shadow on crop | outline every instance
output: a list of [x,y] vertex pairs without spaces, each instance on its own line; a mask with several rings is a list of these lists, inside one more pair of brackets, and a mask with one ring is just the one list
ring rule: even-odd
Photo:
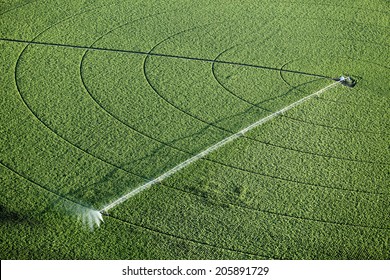
[[23,214],[13,211],[10,210],[3,205],[0,205],[0,224],[30,224],[36,223],[36,220],[29,215]]

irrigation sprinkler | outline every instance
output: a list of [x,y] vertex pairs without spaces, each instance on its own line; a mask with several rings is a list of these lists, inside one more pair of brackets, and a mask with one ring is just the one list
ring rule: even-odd
[[80,205],[76,205],[72,210],[72,212],[76,214],[81,221],[82,221],[83,225],[87,226],[91,231],[96,227],[100,227],[100,225],[103,221],[102,213],[98,210],[95,210],[91,208],[84,206]]

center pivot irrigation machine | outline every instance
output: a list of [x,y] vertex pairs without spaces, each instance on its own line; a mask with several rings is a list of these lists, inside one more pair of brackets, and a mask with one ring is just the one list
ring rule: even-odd
[[103,214],[107,215],[109,210],[124,202],[133,196],[149,188],[155,184],[160,182],[194,162],[204,157],[228,143],[233,141],[238,138],[243,136],[248,132],[261,125],[271,120],[293,108],[315,97],[319,96],[326,91],[338,85],[343,85],[349,87],[354,87],[357,81],[349,76],[340,76],[340,77],[331,79],[333,83],[299,100],[255,122],[239,131],[209,147],[197,154],[179,164],[156,178],[136,188],[99,210],[95,210],[88,208],[84,208],[80,211],[82,219],[84,223],[89,225],[92,230],[96,225],[98,228],[103,220]]
[[342,85],[350,87],[354,87],[356,84],[357,83],[355,79],[351,78],[350,76],[340,76],[339,78],[335,79],[335,80],[340,82]]

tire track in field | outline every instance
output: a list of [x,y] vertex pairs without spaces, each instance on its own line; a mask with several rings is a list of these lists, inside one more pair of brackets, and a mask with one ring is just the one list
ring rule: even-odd
[[[232,249],[221,247],[192,239],[189,239],[168,233],[162,231],[157,229],[153,229],[142,225],[135,224],[130,222],[116,217],[110,214],[104,213],[103,215],[114,219],[123,223],[159,234],[173,238],[196,244],[215,248],[239,253],[252,256],[256,256],[264,258],[271,258],[268,256],[263,256],[256,254],[251,253]],[[4,167],[20,177],[43,190],[74,204],[75,204],[87,209],[91,208],[80,203],[59,194],[53,191],[37,182],[36,182],[24,175],[13,169],[4,163],[0,160],[0,166]]]
[[[319,219],[297,216],[292,215],[283,213],[274,212],[269,210],[252,207],[245,205],[224,202],[225,205],[229,205],[236,208],[246,209],[252,211],[261,212],[266,214],[301,220],[323,223],[344,226],[356,227],[372,229],[381,230],[390,230],[390,228],[386,228],[374,226],[361,225],[349,223],[344,223],[332,221],[328,221]],[[74,204],[82,207],[86,209],[91,209],[91,207],[85,205],[77,201],[60,194],[52,190],[33,180],[12,168],[0,159],[0,165],[4,167],[14,173],[20,177],[44,190],[53,194],[58,197]],[[199,197],[204,199],[204,196],[178,188],[168,185],[165,183],[160,182],[160,185],[167,188],[190,195]],[[102,212],[102,214],[108,216],[112,216],[106,212]],[[220,205],[215,203],[212,201],[208,201],[215,205],[218,206]],[[122,170],[128,173],[128,171]],[[345,191],[347,190],[341,189],[339,189]],[[126,221],[128,223],[132,222]]]
[[[207,125],[228,133],[233,134],[234,132],[215,124],[204,120],[196,115],[184,110],[175,104],[158,91],[156,87],[152,83],[150,79],[147,74],[146,67],[148,57],[153,53],[153,50],[166,41],[167,41],[178,35],[182,34],[184,32],[179,32],[168,37],[161,41],[150,50],[146,56],[144,60],[143,67],[143,71],[145,78],[149,85],[158,96],[165,102],[175,109],[187,115],[192,118],[197,120]],[[354,162],[358,163],[378,165],[390,165],[389,163],[386,163],[369,161],[339,157],[312,152],[296,149],[259,140],[255,138],[249,137],[244,135],[243,137],[248,139],[265,145],[283,149],[292,151],[304,154],[308,154],[321,157],[331,158],[337,160],[342,160]],[[256,107],[264,110],[268,112],[274,112],[264,108],[240,98],[239,99]],[[213,65],[218,60],[214,59]],[[304,122],[306,121],[298,120],[300,122]],[[233,94],[234,97],[238,95]],[[225,88],[225,86],[222,87]]]
[[51,190],[50,188],[43,185],[30,178],[14,169],[0,159],[0,166],[1,166],[7,169],[25,180],[45,191],[50,193],[66,201],[84,208],[87,209],[91,209],[90,207],[71,198],[67,197],[63,195],[58,192]]
[[[227,251],[234,252],[250,256],[260,257],[268,259],[272,258],[269,256],[261,255],[256,253],[230,248],[223,247],[192,239],[182,237],[156,229],[142,225],[133,223],[129,221],[121,219],[112,215],[104,214],[105,217],[109,217],[127,225],[135,227],[140,229],[145,230],[161,235],[191,243],[199,245]],[[6,165],[0,160],[0,165],[21,177],[31,183],[46,191],[51,193],[75,204],[88,208],[88,207],[52,191],[44,186],[38,183],[19,173],[15,170]],[[245,207],[242,207],[238,205],[231,204],[232,206],[244,208],[245,209],[269,213],[269,211],[258,210]],[[176,190],[192,195],[195,195],[179,189]],[[280,258],[276,258],[272,257],[274,259],[282,259]],[[278,215],[277,213],[273,215]]]
[[[63,137],[52,130],[42,121],[41,121],[39,117],[37,116],[30,110],[37,119],[51,131],[56,134],[58,134],[56,135],[67,142],[67,143],[89,155],[100,160],[100,161],[104,162],[125,172],[136,176],[144,179],[148,179],[140,176],[139,175],[124,169],[119,166],[116,165],[98,157],[95,155],[91,154],[88,152],[73,144]],[[28,180],[31,182],[33,182],[26,177],[24,178]],[[252,172],[245,170],[247,172],[252,173],[254,172]],[[25,105],[29,108],[27,104]],[[21,94],[20,92],[19,90],[19,94]],[[19,59],[21,57],[20,55]],[[16,70],[15,73],[16,75]],[[226,166],[228,166],[227,164]],[[359,192],[361,192],[360,190]],[[317,222],[319,222],[318,220]],[[22,53],[21,54],[22,56]],[[23,97],[22,98],[23,100]]]
[[[86,153],[94,157],[97,157],[93,155],[88,153],[87,151]],[[122,169],[124,171],[128,173],[131,173],[127,171]],[[132,175],[136,175],[136,176],[138,175],[134,174]],[[19,58],[18,61],[20,58],[19,56]],[[19,92],[21,95],[20,91]],[[106,163],[108,163],[107,161]],[[17,67],[16,66],[16,68],[17,68]],[[50,129],[50,128],[49,127],[49,129]],[[54,132],[54,131],[53,130],[53,132]],[[109,162],[109,164],[110,164],[110,163]],[[112,165],[112,164],[111,163],[111,165]]]
[[[95,11],[108,6],[116,5],[119,3],[114,3],[107,5],[103,5],[80,11],[80,12],[74,14],[63,18],[44,29],[34,37],[31,41],[32,42],[33,42],[42,35],[54,27],[60,24],[73,18],[90,12]],[[20,96],[22,96],[21,92],[19,89],[17,82],[16,74],[17,70],[17,66],[22,55],[27,49],[30,44],[31,43],[27,43],[27,44],[18,58],[15,68],[15,82]],[[50,129],[57,137],[58,135],[55,131]],[[92,147],[95,143],[85,149],[86,150],[87,150]],[[51,158],[58,158],[62,156],[60,155],[56,156]],[[46,153],[46,152],[39,148],[38,148],[41,152]],[[74,167],[77,163],[76,161],[76,163],[71,166]],[[60,190],[66,187],[64,186],[65,187],[58,189]],[[24,103],[25,100],[22,98]],[[29,111],[33,112],[32,109]],[[80,159],[83,157],[81,155]]]
[[[386,131],[371,131],[359,130],[342,127],[330,126],[325,124],[310,122],[312,121],[299,119],[293,117],[287,116],[282,116],[290,119],[300,121],[317,126],[320,126],[334,129],[339,130],[354,132],[365,134],[370,134],[379,135],[383,134],[387,135],[389,133]],[[293,60],[288,62],[287,62],[281,66],[279,73],[280,76],[283,81],[290,87],[296,89],[301,92],[305,93],[304,91],[299,88],[306,83],[300,84],[296,86],[293,85],[286,79],[284,74],[285,70],[284,68],[289,64],[295,61]],[[334,100],[323,96],[320,96],[317,98],[326,102],[330,102],[338,104],[354,105],[358,105],[360,104],[356,102],[346,101]],[[381,65],[380,64],[368,61],[364,61],[368,63],[376,65],[384,68],[389,69],[388,67]],[[363,61],[365,60],[362,60],[354,58],[348,57],[348,58],[359,61]]]
[[[317,126],[323,127],[328,129],[345,131],[364,134],[375,135],[380,134],[378,135],[389,134],[385,131],[368,131],[352,129],[343,127],[327,125],[328,124],[323,124],[304,119],[297,118],[287,115],[281,115],[282,119],[283,118],[289,119],[294,121],[312,125]],[[232,95],[247,103],[264,110],[270,112],[274,112],[267,108],[258,105],[269,100],[260,101],[259,103],[254,103],[236,94],[228,88],[220,81],[215,73],[215,63],[213,63],[212,68],[213,75],[217,82],[227,91]],[[289,83],[284,77],[283,73],[289,72],[284,69],[287,64],[291,63],[291,61],[284,64],[280,69],[279,73],[282,79],[287,85],[291,87],[291,89],[285,93],[279,96],[269,99],[270,100],[276,99],[283,96],[288,95],[290,91],[295,90],[295,89],[301,92],[304,92],[298,88],[302,86],[320,80],[317,79],[294,86]],[[214,60],[217,62],[219,57],[224,53],[235,47],[235,45],[219,54]],[[317,98],[331,102],[340,103],[342,102],[331,100],[320,96]],[[375,162],[366,161],[367,163],[371,163],[375,164]],[[350,102],[344,102],[348,104],[353,104]],[[388,164],[386,163],[378,163],[381,164]],[[344,158],[348,161],[350,159]]]
[[357,189],[353,189],[333,186],[329,186],[316,183],[310,182],[301,181],[296,179],[290,179],[282,177],[276,175],[272,175],[245,169],[243,168],[220,162],[211,159],[205,158],[203,160],[218,164],[225,167],[238,171],[243,172],[254,175],[258,175],[264,177],[270,178],[287,182],[300,184],[301,185],[307,185],[313,187],[334,190],[342,191],[351,192],[369,195],[374,195],[387,196],[390,194],[387,192],[375,192]]
[[[17,60],[15,67],[15,77],[14,77],[17,90],[23,102],[28,109],[41,124],[46,128],[68,144],[77,150],[79,150],[84,154],[92,157],[102,162],[126,173],[135,176],[144,180],[148,180],[149,178],[130,171],[124,169],[118,165],[108,161],[103,158],[99,157],[88,152],[88,149],[82,148],[78,145],[73,143],[69,140],[55,131],[49,127],[47,123],[42,120],[33,110],[29,105],[25,99],[19,87],[17,79],[17,71],[20,60],[30,44],[31,43],[27,43],[27,44],[20,54]],[[99,9],[108,5],[101,5],[103,6],[93,8],[76,14],[63,19],[48,27],[41,32],[32,39],[31,42],[34,42],[37,38],[50,29],[59,24],[74,17],[84,13]],[[117,28],[123,27],[122,25]],[[27,181],[29,179],[26,177]],[[112,32],[113,30],[109,31]]]
[[[238,167],[223,163],[212,159],[205,158],[202,160],[205,160],[225,166],[234,169],[241,171],[270,178],[282,180],[290,182],[309,185],[318,187],[323,188],[336,189],[343,190],[347,191],[373,194],[386,195],[386,193],[379,192],[373,192],[361,190],[340,188],[336,187],[332,187],[328,186],[295,180],[281,177],[262,173],[248,170]],[[171,144],[160,140],[139,130],[135,130],[135,128],[129,125],[123,121],[119,118],[113,113],[104,108],[102,104],[101,105],[91,93],[84,81],[84,86],[86,87],[86,91],[90,94],[93,100],[105,111],[111,116],[118,121],[132,130],[134,130],[144,136],[161,144],[169,147],[176,150],[187,154],[193,157],[193,154],[185,150],[180,149]],[[189,30],[184,30],[172,35],[167,38],[165,38],[162,42],[169,39],[178,34],[180,34]],[[123,27],[125,24],[119,27]],[[291,149],[289,150],[296,151]],[[190,30],[194,28],[188,29]],[[148,80],[147,75],[146,78]]]
[[[19,43],[34,45],[39,45],[51,47],[58,47],[74,49],[80,49],[84,50],[87,49],[97,51],[101,51],[117,53],[122,53],[160,57],[193,61],[212,63],[214,60],[207,58],[191,57],[182,55],[178,55],[161,53],[149,53],[144,51],[140,51],[120,49],[98,47],[94,47],[88,48],[87,46],[67,44],[50,42],[44,42],[27,40],[8,38],[0,38],[0,41]],[[215,63],[245,67],[248,67],[258,69],[262,69],[272,71],[280,71],[280,68],[268,66],[252,64],[248,63],[242,63],[229,61],[225,61],[219,60],[220,61],[215,61]],[[294,70],[283,70],[286,72],[302,75],[309,76],[319,77],[328,79],[333,80],[334,78],[328,76],[324,76],[319,74],[305,72]]]
[[[287,84],[290,88],[295,89],[303,93],[305,93],[304,91],[300,89],[301,86],[306,84],[309,82],[301,84],[295,86],[288,82],[283,73],[285,67],[289,64],[297,60],[292,60],[287,62],[280,67],[279,75],[285,84]],[[329,99],[327,99],[322,96],[318,96],[317,98],[323,100],[328,100],[326,101],[337,103],[336,101]],[[367,131],[368,132],[364,131],[353,130],[353,132],[356,132],[370,134],[373,132]],[[335,127],[335,129],[345,130],[345,128],[343,128]],[[308,121],[306,120],[302,120],[303,122],[308,123]],[[322,124],[318,124],[318,126],[323,126]],[[285,117],[289,118],[291,117],[287,116]],[[315,81],[317,80],[313,80],[313,82]],[[341,103],[343,102],[338,102]],[[290,118],[293,119],[295,118]]]
[[[212,63],[212,73],[214,78],[219,85],[226,91],[233,96],[248,104],[249,104],[254,107],[257,107],[268,112],[273,113],[275,112],[267,108],[258,105],[268,101],[277,99],[285,96],[289,94],[291,90],[277,96],[262,100],[258,103],[254,103],[246,99],[235,93],[224,85],[220,80],[216,74],[215,71],[215,64],[223,54],[224,54],[239,46],[247,44],[252,42],[253,41],[248,41],[250,42],[241,43],[234,45],[231,47],[222,51],[215,57]],[[306,82],[302,84],[299,86],[304,85],[309,83],[311,82]],[[289,117],[285,115],[281,115],[281,117],[284,117],[289,118]],[[289,85],[292,89],[296,89],[293,86]],[[270,37],[264,40],[263,41],[269,40],[271,36]],[[316,79],[312,81],[316,81],[319,79]],[[304,121],[302,120],[302,122],[306,122]]]
[[[256,253],[252,252],[246,251],[230,248],[222,247],[215,245],[210,244],[206,242],[198,240],[186,238],[148,226],[139,224],[132,222],[107,213],[102,214],[107,217],[112,218],[128,225],[139,228],[176,239],[182,240],[188,242],[225,250],[231,251],[252,256],[256,256],[266,258],[270,258],[270,256],[260,255]],[[354,228],[355,227],[367,229],[382,230],[389,231],[390,228],[376,227],[364,225],[359,225],[344,223],[328,221],[317,219],[304,218],[286,214],[282,214],[275,212],[234,204],[230,203],[226,203],[225,205],[229,205],[235,208],[239,208],[251,211],[259,212],[279,217],[280,215],[284,218],[291,219],[295,219],[312,222],[318,222],[323,223],[330,224],[334,226],[346,226]],[[203,197],[196,194],[172,187],[168,186],[167,187],[185,194],[193,196]],[[282,257],[278,256],[272,256],[273,259],[282,259]],[[209,201],[215,205],[213,201]]]
[[[87,49],[84,53],[81,59],[79,68],[80,78],[83,86],[85,90],[94,103],[104,112],[109,116],[132,131],[136,132],[137,134],[154,141],[167,147],[171,148],[176,151],[187,154],[191,154],[191,153],[182,149],[178,148],[171,144],[163,141],[159,139],[145,133],[133,126],[124,121],[114,113],[105,108],[103,104],[93,95],[91,91],[87,85],[83,75],[83,67],[86,56],[90,49]],[[144,17],[138,19],[121,25],[109,31],[101,36],[93,42],[90,46],[90,48],[99,41],[106,36],[117,29],[129,24],[155,16],[163,14],[169,12],[162,12],[158,13]]]
[[[300,184],[307,185],[314,187],[336,190],[352,192],[374,195],[387,195],[387,192],[374,192],[362,190],[350,189],[343,188],[318,184],[296,180],[291,179],[278,176],[274,175],[267,174],[254,171],[227,164],[219,161],[207,158],[203,158],[202,160],[210,162],[238,171],[245,172],[250,174],[257,175],[265,177],[284,181],[294,183]],[[187,151],[179,148],[167,142],[161,140],[143,132],[131,126],[122,120],[113,113],[107,110],[91,93],[87,86],[85,84],[86,90],[91,97],[102,109],[104,111],[123,125],[134,131],[147,138],[155,141],[163,145],[171,148],[179,152],[185,153],[190,156],[193,156],[194,154]],[[128,170],[121,169],[126,172]],[[145,179],[147,177],[141,177]]]
[[[44,120],[37,115],[25,99],[22,93],[18,83],[17,75],[20,61],[22,57],[28,48],[30,44],[27,44],[19,55],[15,65],[14,73],[15,73],[14,77],[16,88],[21,99],[24,104],[33,116],[48,130],[63,141],[75,149],[80,151],[85,154],[119,170],[123,171],[128,174],[135,176],[142,179],[147,180],[147,177],[143,177],[139,175],[128,170],[123,169],[122,167],[116,164],[109,162],[102,158],[92,154],[88,152],[88,150],[81,147],[73,143],[68,139],[52,129]],[[92,11],[92,10],[96,10],[107,5],[105,5],[100,7],[81,12],[78,14],[73,15],[58,22],[50,26],[38,34],[32,41],[36,40],[40,36],[47,31],[58,24],[81,14]]]
[[[353,132],[370,135],[389,135],[389,131],[385,129],[381,131],[374,131],[364,130],[352,129],[344,127],[334,127],[339,130]],[[357,102],[345,101],[336,100],[328,98],[323,96],[319,96],[318,99],[324,102],[328,102],[333,103],[337,105],[345,105],[356,106],[361,105]],[[360,61],[375,65],[382,68],[386,69],[390,69],[390,68],[375,62],[359,59],[347,56],[345,57],[351,60]],[[281,67],[281,71],[279,72],[280,76],[287,85],[292,86],[287,80],[284,76],[284,67],[289,64],[293,62],[294,61],[291,61],[286,63]],[[307,120],[303,120],[306,122],[317,126],[328,127],[329,127],[329,125],[317,123]],[[299,84],[296,88],[300,91],[304,93],[306,93],[305,92],[298,88],[301,86]],[[382,163],[385,165],[390,165],[387,163]],[[345,39],[344,40],[348,41],[351,39]],[[293,119],[297,118],[291,117],[289,118]]]
[[[227,92],[233,96],[253,106],[261,109],[271,113],[275,112],[258,104],[260,104],[269,100],[276,99],[283,96],[287,95],[293,90],[297,89],[300,91],[299,87],[313,82],[318,80],[318,79],[303,83],[297,86],[288,85],[292,88],[284,94],[255,103],[254,103],[242,97],[235,93],[224,85],[219,79],[215,72],[215,65],[213,62],[212,67],[212,73],[214,78],[221,87]],[[265,142],[261,141],[261,143],[271,146],[284,148],[288,150],[295,151],[301,153],[324,157],[338,160],[342,160],[355,162],[367,164],[384,165],[390,165],[389,163],[355,159],[330,155],[297,149],[285,146],[273,144],[269,142]],[[310,125],[323,127],[341,130],[346,130],[352,132],[357,132],[371,134],[371,132],[365,132],[330,126],[319,124],[312,122],[292,117],[286,114],[282,114],[281,117],[295,121],[301,123],[309,124]],[[215,60],[218,60],[219,57],[228,51],[242,44],[238,44],[218,54]],[[281,73],[282,79],[284,79]],[[322,98],[320,95],[318,98]]]
[[[217,248],[219,247],[211,245],[205,244],[203,245],[211,246]],[[122,222],[128,223],[130,222],[124,221]],[[9,169],[12,171],[13,171],[13,170],[7,167]],[[33,183],[35,182],[29,181]],[[138,225],[134,225],[132,226],[136,226]],[[258,256],[260,255],[256,255],[254,256]],[[197,243],[196,240],[195,242]],[[140,227],[142,227],[141,225]],[[149,228],[148,230],[150,230]],[[163,232],[162,234],[164,234]],[[227,250],[229,250],[228,248]],[[1,162],[0,161],[0,163],[1,163]],[[6,167],[6,166],[5,165],[5,167]],[[22,175],[22,177],[23,177],[23,176]],[[25,178],[25,177],[24,176],[24,178]],[[65,197],[65,199],[66,199],[66,198]],[[152,229],[152,231],[153,231],[153,230]],[[180,238],[180,237],[179,236],[179,238]],[[191,242],[192,242],[192,241],[191,240]],[[245,252],[245,254],[246,254],[246,253]],[[263,255],[263,257],[264,257],[264,256]]]
[[[296,88],[300,91],[304,92],[298,88],[302,85],[295,86],[290,83],[285,77],[284,72],[285,74],[285,67],[289,64],[293,63],[294,61],[298,61],[301,59],[296,59],[298,60],[293,60],[285,63],[280,69],[279,74],[282,79],[288,86]],[[331,99],[328,98],[323,96],[319,96],[318,99],[338,104],[355,105],[359,105],[359,102],[343,101]],[[390,68],[384,65],[375,62],[369,61],[362,59],[351,57],[348,54],[344,57],[355,61],[365,62],[366,63],[375,65],[381,68],[387,69],[389,70]],[[346,130],[355,131],[360,133],[371,134],[389,134],[385,131],[378,131],[380,132],[371,131],[351,130],[347,128],[337,127],[334,129]],[[350,41],[350,39],[346,38],[343,39],[346,41]],[[318,124],[318,125],[323,126],[322,124]],[[359,79],[364,79],[360,77],[359,77]],[[303,121],[307,122],[307,119]]]
[[[113,167],[117,170],[120,170],[128,174],[135,176],[144,180],[148,179],[130,171],[124,169],[118,165],[109,162],[104,159],[94,155],[90,154],[87,150],[80,147],[80,146],[73,143],[66,138],[55,131],[49,127],[47,123],[45,122],[34,112],[25,99],[20,89],[18,82],[17,76],[18,68],[21,58],[28,48],[30,44],[34,42],[37,38],[50,29],[59,24],[76,16],[108,6],[109,5],[103,5],[101,6],[92,8],[70,16],[63,19],[51,25],[42,31],[31,40],[31,42],[28,42],[22,51],[19,55],[15,65],[14,77],[16,88],[22,101],[27,108],[38,121],[47,129],[56,136],[75,149],[80,151],[84,154],[92,157],[104,163]],[[13,169],[4,163],[0,160],[0,164],[12,171],[16,174],[22,177],[28,181],[64,199],[77,205],[91,209],[91,208],[57,193],[32,180]]]
[[[117,168],[121,170],[136,176],[140,176],[139,175],[119,167],[119,166],[109,162],[101,158],[97,157],[99,159],[100,160]],[[300,182],[298,181],[292,180],[284,178],[279,178],[276,176],[269,175],[265,174],[258,173],[246,170],[246,171],[251,173],[260,175],[270,177],[276,178],[288,181],[296,182]],[[85,150],[81,149],[82,151],[91,156],[92,156],[96,157],[96,156],[93,155],[89,153]],[[236,168],[234,166],[230,166],[226,164],[223,165],[228,166],[232,168]],[[78,146],[76,146],[73,145],[73,146],[78,148],[79,149],[81,148]],[[73,144],[68,141],[66,141],[70,144]],[[142,178],[146,179],[147,178],[141,177]],[[350,190],[353,191],[357,191],[355,190]],[[18,62],[20,58],[21,57],[19,57]],[[30,111],[32,111],[31,109],[30,107]],[[305,184],[309,184],[311,183],[307,183]],[[19,92],[21,95],[20,91]],[[321,186],[324,187],[326,186]],[[300,183],[302,183],[301,181]]]
[[[278,216],[288,218],[299,220],[329,224],[340,226],[354,227],[371,229],[380,230],[390,231],[390,228],[377,226],[360,224],[346,223],[321,219],[307,217],[277,212],[265,209],[256,208],[247,204],[241,204],[228,202],[224,202],[221,204],[231,206],[235,208],[245,209],[251,211],[259,212],[264,213],[270,215]],[[187,194],[187,195],[199,197],[205,199],[205,197],[199,194],[172,186],[166,184],[162,184],[164,187],[180,192]],[[215,205],[220,205],[215,203],[211,200],[207,200]]]
[[[266,117],[249,126],[241,131],[235,134],[228,137],[198,154],[176,166],[170,170],[156,178],[142,185],[107,205],[102,208],[99,212],[106,213],[111,209],[115,207],[124,202],[136,194],[143,191],[164,180],[168,177],[179,171],[193,162],[200,159],[209,153],[217,149],[226,143],[227,143],[236,139],[241,135],[257,126],[262,123],[268,119],[270,119],[285,110],[286,111],[289,109],[294,107],[317,94],[324,91],[329,88],[333,87],[337,82],[332,84],[311,95],[296,102],[273,114],[273,116]],[[279,213],[268,210],[264,210],[251,207],[247,206],[245,207],[241,206],[241,208],[244,208],[252,210],[256,209],[258,211],[263,212],[269,214],[304,220],[308,220],[316,222],[328,223],[338,225],[347,226],[351,226],[375,229],[388,229],[374,226],[359,225],[350,223],[345,223],[332,221],[328,221],[321,219],[308,218],[304,217],[291,215]],[[225,203],[230,205],[234,205],[236,204],[230,203]]]
[[[40,119],[34,112],[29,109],[31,112],[44,126],[55,134],[69,144],[77,149],[82,151],[88,155],[93,157],[112,166],[129,174],[139,177],[139,178],[148,179],[130,171],[124,169],[95,155],[91,154],[85,150],[73,144],[63,137],[52,130],[42,121]],[[27,181],[34,182],[28,178],[23,176]],[[258,174],[257,173],[246,170],[242,171]],[[356,191],[362,193],[366,193],[368,192],[360,191]],[[376,195],[380,195],[382,194],[375,193],[371,193]],[[314,220],[312,221],[320,222],[322,222],[318,220]],[[9,168],[12,172],[14,170],[10,168]],[[76,204],[80,205],[79,203],[75,202]],[[20,95],[21,95],[20,91],[18,90]],[[300,218],[298,217],[294,217],[298,219]],[[305,219],[309,220],[309,217]],[[25,105],[29,108],[27,104]],[[68,199],[66,199],[70,201],[72,200]],[[290,180],[285,180],[288,181],[292,181]],[[228,166],[230,165],[226,165],[224,166]],[[234,168],[236,167],[231,167]],[[15,173],[18,174],[20,173]],[[269,176],[272,177],[274,176]],[[278,177],[273,177],[276,178]]]
[[[48,129],[61,139],[63,140],[74,148],[81,151],[85,154],[93,157],[104,163],[114,167],[114,168],[118,169],[142,179],[147,180],[148,178],[122,168],[120,166],[107,161],[104,159],[91,154],[87,150],[80,147],[80,146],[73,143],[64,137],[60,135],[48,126],[32,109],[24,98],[21,92],[17,82],[17,76],[16,78],[17,73],[18,65],[21,58],[28,47],[29,43],[28,42],[26,46],[22,51],[17,60],[15,68],[15,81],[18,92],[23,102],[29,110],[35,117],[40,122]],[[47,31],[57,25],[69,19],[84,13],[99,9],[108,5],[101,5],[103,6],[93,8],[68,17],[50,26],[38,34],[32,41],[33,42],[40,36]]]
[[242,254],[249,256],[259,257],[267,259],[278,259],[273,257],[258,254],[253,252],[246,252],[241,250],[224,247],[219,246],[207,243],[207,242],[200,241],[193,239],[183,237],[157,229],[147,226],[138,224],[122,219],[111,214],[104,213],[103,216],[114,219],[115,220],[124,224],[144,230],[146,230],[153,233],[180,240],[191,243],[209,247]]
[[[103,215],[114,219],[121,222],[129,225],[156,233],[167,236],[177,239],[185,241],[218,249],[226,250],[243,254],[252,256],[256,256],[266,258],[271,258],[268,256],[262,256],[257,254],[221,247],[203,242],[178,236],[168,233],[162,231],[157,229],[153,229],[142,225],[135,224],[129,221],[118,218],[110,214],[104,213]],[[4,167],[20,177],[43,190],[72,203],[80,206],[87,209],[91,208],[80,203],[59,194],[53,191],[37,182],[36,182],[24,175],[13,169],[4,163],[0,160],[0,166]]]
[[[92,11],[98,10],[105,7],[110,6],[118,5],[121,3],[117,2],[119,3],[113,3],[91,8],[91,9],[84,10],[78,13],[69,16],[64,18],[49,26],[45,29],[42,31],[31,40],[31,42],[27,42],[27,46],[24,48],[27,48],[30,43],[33,44],[36,39],[49,30],[54,27],[70,19]],[[88,147],[89,148],[83,149],[86,151],[90,148],[96,144],[97,143],[95,143]],[[137,175],[139,177],[144,179],[148,179],[143,177]],[[78,147],[79,147],[76,143],[73,147],[77,146]],[[83,153],[85,156],[85,154],[90,155],[89,153]],[[17,63],[17,65],[20,58],[19,56]],[[18,88],[18,90],[20,95],[21,95],[21,93]],[[57,136],[59,135],[57,134],[52,130]],[[16,77],[14,81],[17,81]],[[59,156],[54,157],[57,158],[61,156]],[[126,172],[130,174],[130,172],[126,171]],[[92,130],[94,131],[96,127]],[[41,152],[45,152],[41,150],[40,148]],[[21,52],[25,51],[25,49]],[[137,174],[133,174],[131,175],[135,175]],[[15,69],[17,68],[16,66]],[[16,74],[16,69],[15,72]]]
[[[83,77],[82,72],[82,68],[83,62],[88,51],[88,49],[84,54],[81,61],[80,66],[80,74],[83,85],[90,96],[99,107],[109,115],[127,127],[143,136],[155,141],[156,141],[160,144],[167,146],[177,151],[185,153],[193,157],[193,154],[185,150],[177,148],[173,145],[166,142],[158,139],[139,130],[125,122],[113,113],[106,109],[92,94],[88,88]],[[291,182],[303,184],[308,184],[328,188],[346,190],[342,188],[337,188],[320,185],[313,184],[297,180],[293,180],[270,175],[269,174],[257,173],[240,168],[217,161],[205,158],[207,159],[203,159],[209,161],[228,167],[243,171],[243,170],[250,173],[272,178],[277,179],[283,180]],[[175,36],[203,26],[194,27],[189,29],[183,30],[166,38],[162,41],[158,43],[158,45],[170,39]],[[292,151],[296,151],[318,156],[322,156],[319,154],[302,151],[290,148],[285,148]],[[90,47],[100,40],[108,34],[114,31],[113,29],[107,33],[103,35],[94,42]],[[334,157],[325,155],[321,155],[325,157],[343,160],[349,160],[354,161],[354,160],[343,158]],[[280,146],[267,143],[268,145],[280,148]],[[126,23],[116,28],[117,29],[131,23]],[[362,163],[366,163],[379,164],[374,162],[368,162],[361,161]],[[147,81],[149,80],[145,72],[145,67],[144,69],[144,74]],[[371,192],[361,191],[364,193],[373,193]],[[354,192],[357,190],[348,190]],[[271,113],[273,111],[267,110]],[[155,46],[150,52],[156,47]],[[205,26],[209,24],[203,25]],[[149,83],[153,87],[153,86]]]
[[[390,68],[389,67],[375,62],[357,58],[350,57],[348,54],[346,57],[347,58],[351,60],[362,62],[374,65],[380,68],[387,69],[385,70],[390,70]],[[341,104],[354,105],[354,106],[359,105],[359,102],[343,101],[331,99],[324,97],[319,97],[319,99],[325,100],[325,101],[337,103]],[[390,133],[386,131],[381,131],[379,132],[369,132],[367,133],[380,134],[389,135]],[[356,77],[360,80],[360,79],[364,80],[363,79],[362,77]],[[365,89],[363,90],[367,91],[369,90]]]
[[[127,173],[144,179],[148,179],[137,174],[124,169],[119,166],[114,164],[99,157],[90,153],[87,151],[76,145],[75,145],[65,138],[54,131],[42,120],[34,113],[26,102],[25,102],[22,94],[17,83],[17,78],[16,78],[18,66],[18,64],[23,54],[23,52],[27,49],[27,45],[26,47],[21,53],[18,58],[15,68],[15,80],[18,92],[22,99],[22,100],[26,106],[39,122],[40,122],[49,130],[67,143],[78,150],[79,150],[86,154],[103,162],[114,167]],[[245,172],[253,173],[254,172],[248,171]],[[27,176],[24,178],[28,180]],[[291,180],[286,180],[289,181]]]

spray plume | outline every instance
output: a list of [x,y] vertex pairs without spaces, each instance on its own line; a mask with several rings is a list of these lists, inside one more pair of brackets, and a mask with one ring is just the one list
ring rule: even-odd
[[78,219],[82,221],[83,225],[88,227],[91,231],[93,231],[95,227],[100,227],[100,225],[103,221],[103,218],[101,212],[97,210],[87,207],[81,205],[77,205],[72,209],[72,213],[78,216]]

